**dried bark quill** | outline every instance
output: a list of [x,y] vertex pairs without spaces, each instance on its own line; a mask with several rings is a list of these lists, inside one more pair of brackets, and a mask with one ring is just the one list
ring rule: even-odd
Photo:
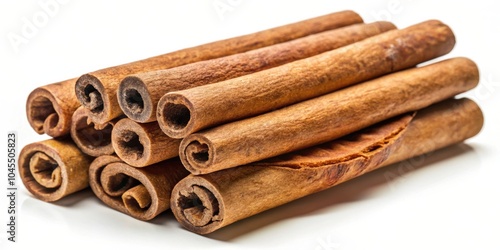
[[455,33],[445,24],[436,20],[430,20],[399,30],[390,22],[377,22],[365,24],[359,15],[351,11],[342,11],[250,34],[209,43],[85,74],[80,77],[39,87],[31,92],[26,101],[26,113],[30,125],[39,134],[46,134],[55,138],[26,145],[19,154],[19,174],[24,185],[37,199],[53,202],[90,186],[95,195],[107,206],[140,220],[150,220],[170,208],[182,226],[195,233],[206,234],[266,210],[331,187],[377,169],[463,141],[479,133],[484,123],[483,114],[476,103],[466,98],[451,99],[479,84],[479,69],[473,61],[464,57],[457,57],[421,66],[417,65],[449,53],[455,45]]
[[105,69],[86,74],[78,78],[75,87],[75,92],[80,104],[90,110],[90,118],[96,123],[104,123],[113,119],[123,114],[120,108],[116,94],[120,81],[127,75],[156,70],[166,69],[191,63],[220,57],[243,52],[287,41],[328,30],[363,22],[359,15],[351,11],[342,11],[315,18],[270,29],[243,36],[227,39],[181,50],[135,62]]
[[72,138],[75,143],[82,151],[82,152],[91,156],[96,157],[103,155],[110,155],[114,153],[114,150],[111,141],[111,132],[114,125],[119,120],[118,118],[109,122],[102,124],[94,124],[89,118],[87,109],[80,107],[73,113],[70,133]]
[[448,53],[454,47],[455,39],[453,32],[448,26],[439,21],[432,20],[424,22],[399,30],[392,30],[325,53],[252,74],[220,82],[179,91],[170,92],[161,98],[158,104],[157,119],[160,126],[165,133],[176,138],[183,138],[195,131],[236,120],[260,114],[328,93],[347,86],[400,70],[412,67],[423,62]]
[[418,68],[410,69],[391,74],[281,109],[258,116],[222,125],[214,128],[190,135],[182,140],[179,151],[179,155],[185,167],[193,174],[204,174],[253,162],[332,140],[400,114],[423,108],[437,102],[474,88],[479,83],[479,72],[475,63],[467,58],[454,58]]
[[[392,119],[340,139],[307,149],[251,164],[204,175],[190,175],[178,183],[172,191],[171,208],[177,220],[188,230],[200,234],[207,234],[234,222],[266,210],[333,186],[389,164],[460,142],[477,134],[483,125],[483,115],[477,104],[468,99],[444,101],[417,112],[416,116],[409,114]],[[428,147],[420,147],[416,145],[428,145]]]
[[53,202],[85,188],[89,186],[88,172],[89,166],[93,158],[85,154],[68,138],[62,139],[51,139],[26,145],[21,151],[19,157],[19,171],[21,179],[25,187],[36,197],[44,201]]
[[90,183],[91,188],[96,196],[107,205],[114,209],[138,219],[143,220],[150,220],[169,208],[171,191],[174,185],[188,174],[177,159],[170,160],[149,166],[145,168],[135,168],[123,162],[117,157],[113,155],[106,155],[97,158],[93,161],[89,169]]
[[71,123],[71,117],[73,113],[80,105],[74,93],[74,86],[76,79],[69,80],[43,86],[37,88],[31,92],[27,99],[26,106],[26,113],[28,121],[32,128],[39,134],[46,134],[52,137],[60,137],[69,134]]
[[169,137],[163,133],[156,122],[140,124],[127,118],[125,118],[118,121],[115,125],[111,133],[111,141],[115,152],[123,161],[135,167],[143,167],[178,156],[179,150],[180,139],[174,139]]
[[151,71],[126,77],[120,84],[118,88],[118,102],[125,115],[135,121],[142,123],[156,121],[156,109],[159,99],[168,92],[185,89],[217,82],[256,72],[315,55],[347,45],[396,28],[391,22],[376,22],[368,24],[356,24],[307,36],[286,42],[232,55],[185,65],[165,70]]

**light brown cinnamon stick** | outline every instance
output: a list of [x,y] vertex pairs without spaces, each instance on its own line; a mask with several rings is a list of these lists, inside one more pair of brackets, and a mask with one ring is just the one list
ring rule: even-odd
[[[406,115],[384,122],[334,141],[260,162],[199,176],[190,175],[178,183],[172,191],[171,207],[175,216],[182,226],[195,233],[206,234],[250,216],[310,194],[326,189],[381,167],[421,154],[461,142],[477,134],[482,127],[483,117],[480,109],[473,101],[466,99],[448,100],[417,112],[417,116]],[[421,148],[420,145],[429,145]]]
[[72,138],[76,145],[86,154],[96,157],[103,155],[110,155],[114,153],[114,150],[111,143],[111,132],[114,125],[120,119],[118,118],[104,124],[95,124],[89,119],[87,109],[80,107],[73,113],[70,133]]
[[137,122],[151,122],[156,120],[156,109],[159,99],[168,92],[190,88],[229,79],[263,70],[315,55],[347,45],[384,32],[396,28],[391,22],[376,22],[369,24],[357,24],[308,36],[290,41],[246,52],[199,62],[164,70],[146,72],[126,77],[120,84],[118,88],[118,102],[125,115]]
[[479,72],[474,62],[465,58],[455,58],[426,66],[407,70],[395,73],[278,110],[254,117],[223,125],[198,133],[192,134],[181,141],[179,153],[180,157],[185,167],[193,174],[204,174],[249,163],[332,140],[397,115],[414,110],[420,109],[473,88],[479,82]]
[[441,22],[435,20],[431,20],[400,30],[392,30],[350,45],[318,55],[252,74],[216,83],[169,93],[160,99],[157,111],[157,119],[162,130],[172,137],[182,138],[196,131],[206,128],[266,112],[331,92],[338,89],[395,71],[412,67],[420,63],[445,54],[451,50],[455,43],[454,35],[450,28]]
[[171,138],[163,133],[156,122],[140,124],[127,118],[124,118],[117,122],[114,127],[111,134],[111,141],[115,152],[123,161],[135,167],[143,167],[165,160],[178,156],[180,140]]
[[51,139],[26,145],[22,150],[19,156],[19,171],[21,179],[27,189],[36,197],[41,200],[51,202],[56,201],[68,195],[88,187],[88,171],[90,163],[93,158],[85,154],[68,138],[62,139]]
[[63,136],[69,134],[71,122],[71,117],[73,113],[80,105],[74,93],[74,86],[76,79],[72,79],[70,80],[64,81],[39,87],[31,92],[27,99],[26,106],[26,113],[28,121],[32,128],[39,134],[45,133],[50,136],[55,137]]
[[149,166],[145,168],[135,168],[123,162],[117,157],[113,155],[107,155],[96,158],[92,163],[89,170],[91,188],[98,198],[110,207],[121,212],[141,220],[150,220],[169,208],[170,197],[173,186],[180,180],[185,177],[188,173],[182,166],[178,159],[174,159]]
[[111,120],[123,114],[119,106],[116,94],[119,83],[127,75],[150,71],[170,68],[196,62],[220,57],[243,52],[287,41],[328,30],[362,22],[361,16],[351,11],[343,11],[306,20],[242,36],[219,41],[181,50],[135,62],[105,69],[86,74],[82,76],[77,80],[75,88],[76,95],[81,104],[91,111],[91,119],[97,123],[103,123]]

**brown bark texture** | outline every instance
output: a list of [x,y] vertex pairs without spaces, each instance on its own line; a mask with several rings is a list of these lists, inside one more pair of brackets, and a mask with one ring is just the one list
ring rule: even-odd
[[125,115],[136,122],[149,122],[156,121],[156,107],[161,97],[168,92],[176,91],[221,81],[249,74],[315,55],[347,45],[396,28],[391,22],[377,22],[369,24],[356,24],[341,28],[327,31],[286,42],[277,44],[246,52],[204,61],[189,64],[164,70],[146,72],[126,77],[120,84],[118,88],[118,102]]
[[75,143],[84,153],[94,157],[97,157],[103,155],[110,155],[114,153],[114,150],[111,143],[111,132],[114,125],[118,122],[119,118],[103,124],[95,124],[88,118],[88,111],[84,107],[80,107],[73,113],[70,133],[72,138]]
[[197,46],[130,63],[104,69],[80,76],[77,81],[75,87],[75,93],[80,103],[85,107],[91,111],[90,115],[92,120],[97,123],[103,123],[111,120],[123,114],[119,106],[118,100],[116,95],[119,83],[125,77],[129,75],[150,71],[170,68],[196,62],[220,57],[243,52],[287,41],[328,30],[363,22],[359,15],[351,11],[342,11],[266,30],[250,34]]
[[190,135],[182,140],[179,152],[180,157],[185,167],[193,174],[204,174],[249,163],[330,141],[376,123],[403,113],[420,109],[473,88],[479,83],[479,73],[476,64],[467,58],[454,58],[418,68],[410,69],[394,73],[322,96],[292,105],[278,110],[254,117],[222,125],[214,128]]
[[69,134],[71,123],[71,117],[73,113],[80,105],[74,93],[74,86],[76,79],[68,80],[43,86],[34,89],[27,98],[26,107],[26,113],[28,121],[32,128],[39,134],[43,134],[44,133],[52,137],[60,137]]
[[143,167],[178,156],[179,151],[180,139],[174,139],[169,137],[163,133],[156,122],[146,123],[138,123],[128,118],[123,118],[115,124],[111,134],[111,140],[115,153],[125,162],[135,167]]
[[169,208],[170,197],[173,186],[180,180],[185,177],[188,173],[182,166],[178,159],[174,159],[155,164],[144,168],[135,168],[125,163],[114,155],[105,155],[97,158],[93,161],[89,169],[90,183],[91,188],[98,198],[111,208],[141,220],[150,220]]
[[21,151],[19,157],[19,171],[21,179],[25,187],[36,197],[41,200],[51,202],[59,200],[64,197],[88,187],[89,183],[88,172],[89,166],[93,158],[83,153],[70,139],[66,137],[67,138],[53,139],[32,143],[25,146]]
[[324,144],[262,161],[205,175],[189,175],[175,186],[172,193],[171,207],[177,220],[188,230],[201,234],[206,234],[239,220],[302,197],[331,187],[381,167],[460,142],[477,134],[483,125],[483,115],[477,104],[468,99],[450,99],[416,112],[399,116],[382,122],[368,128]]
[[295,103],[319,96],[350,85],[414,66],[418,64],[448,53],[454,47],[455,39],[453,32],[448,26],[437,20],[430,20],[399,30],[392,30],[344,47],[263,71],[220,82],[169,93],[161,98],[157,112],[158,121],[163,130],[168,132],[171,136],[184,137],[196,131],[240,119],[260,114]]

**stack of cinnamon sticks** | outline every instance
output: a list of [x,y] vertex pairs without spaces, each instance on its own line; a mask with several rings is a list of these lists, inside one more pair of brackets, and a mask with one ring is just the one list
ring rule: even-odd
[[450,27],[435,19],[401,29],[388,22],[364,23],[359,15],[351,11],[343,11],[243,36],[223,40],[89,73],[77,78],[39,87],[29,95],[26,108],[29,123],[37,133],[50,135],[54,138],[24,146],[19,158],[19,169],[24,185],[36,198],[52,202],[90,186],[97,197],[110,207],[141,220],[149,220],[170,208],[181,225],[193,232],[207,234],[232,223],[263,211],[336,185],[378,168],[463,141],[477,134],[481,129],[484,120],[481,111],[473,101],[454,97],[475,87],[479,80],[479,72],[475,63],[466,58],[453,58],[422,66],[417,65],[449,53],[455,45],[455,37]]

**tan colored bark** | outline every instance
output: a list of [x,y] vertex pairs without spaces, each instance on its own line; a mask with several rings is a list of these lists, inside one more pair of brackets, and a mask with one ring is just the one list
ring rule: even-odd
[[64,197],[88,187],[89,184],[88,173],[89,166],[93,158],[84,154],[69,138],[63,139],[53,139],[32,143],[25,146],[21,151],[19,157],[19,171],[21,179],[27,189],[36,197],[41,200],[51,202],[56,201]]
[[308,147],[335,139],[394,116],[410,111],[417,110],[471,89],[477,85],[479,80],[479,73],[476,64],[467,58],[454,58],[419,68],[415,68],[391,74],[338,91],[258,116],[226,124],[188,136],[181,142],[179,154],[184,165],[192,174],[204,174],[253,162]]
[[90,115],[92,120],[97,123],[104,123],[113,119],[123,114],[119,106],[116,94],[120,81],[128,75],[150,71],[170,68],[196,62],[220,57],[243,52],[287,41],[328,30],[362,22],[361,16],[351,11],[342,11],[266,30],[247,35],[227,39],[181,50],[154,57],[93,72],[82,76],[77,80],[75,88],[76,96],[82,105],[91,111]]
[[[331,187],[386,165],[461,142],[477,134],[483,125],[483,115],[477,104],[467,98],[458,100],[447,100],[417,112],[416,116],[408,114],[394,118],[336,140],[306,149],[259,162],[250,164],[205,175],[190,175],[178,183],[172,191],[171,207],[177,220],[188,230],[201,234],[206,234],[239,220],[302,197]],[[418,147],[424,143],[428,147]]]
[[163,130],[177,137],[184,137],[193,132],[229,122],[264,113],[295,103],[319,96],[350,85],[361,82],[393,72],[411,67],[447,53],[454,47],[455,38],[451,29],[440,21],[431,20],[399,30],[392,30],[350,45],[318,55],[252,74],[220,82],[184,90],[167,93],[159,102],[159,108],[157,112],[158,121]]
[[74,86],[76,79],[71,79],[69,80],[43,86],[37,88],[31,92],[27,99],[26,106],[26,113],[28,121],[32,128],[39,134],[46,134],[53,137],[60,137],[69,134],[71,123],[71,117],[73,113],[80,105],[74,93]]
[[[391,22],[376,22],[369,24],[357,24],[312,35],[246,52],[209,60],[202,61],[164,70],[146,72],[126,77],[120,84],[118,88],[118,101],[123,112],[131,119],[138,122],[149,122],[156,121],[156,108],[161,97],[168,92],[185,89],[217,82],[249,74],[315,55],[347,45],[384,32],[396,28]],[[165,131],[171,138],[175,135]]]

